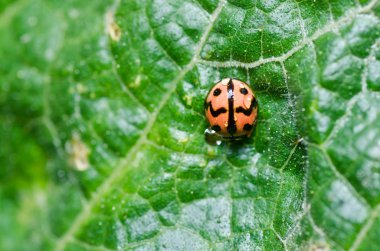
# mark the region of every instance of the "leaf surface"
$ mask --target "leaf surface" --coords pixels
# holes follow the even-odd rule
[[[7,61],[0,65],[1,148],[0,193],[0,222],[1,246],[8,250],[314,250],[376,250],[380,231],[380,8],[378,1],[294,1],[178,0],[64,1],[6,1],[0,4],[0,56]],[[203,114],[203,99],[212,85],[226,76],[242,79],[251,85],[257,96],[259,107],[259,119],[252,139],[242,144],[227,144],[217,147],[206,145],[203,133],[207,126]]]

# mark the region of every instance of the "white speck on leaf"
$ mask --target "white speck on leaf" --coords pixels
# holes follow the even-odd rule
[[[30,16],[27,20],[28,25],[32,27],[36,25],[38,23],[38,19],[34,16]]]
[[[186,143],[189,139],[189,138],[186,132],[178,130],[179,129],[170,128],[170,133],[173,137],[174,138],[180,143]]]
[[[29,43],[31,40],[31,35],[29,34],[23,34],[20,39],[22,43]]]
[[[89,165],[89,163],[88,156],[90,152],[88,148],[83,142],[81,139],[79,134],[75,132],[75,133],[72,134],[72,137],[70,141],[66,143],[65,147],[67,152],[69,156],[69,162],[76,170],[81,171],[88,169]]]
[[[120,40],[121,34],[121,30],[117,23],[115,22],[114,15],[113,11],[109,11],[106,16],[106,30],[112,40],[117,42]]]
[[[71,19],[76,19],[79,15],[80,14],[78,10],[76,9],[70,9],[68,14]]]

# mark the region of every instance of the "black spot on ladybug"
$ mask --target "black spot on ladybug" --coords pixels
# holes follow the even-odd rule
[[[244,95],[248,94],[248,90],[245,88],[241,88],[240,91],[240,93]]]
[[[250,107],[248,109],[244,109],[244,108],[240,106],[241,107],[236,108],[236,113],[242,113],[247,116],[251,115],[253,109],[257,107],[257,102],[254,96],[253,99],[252,99]]]
[[[210,112],[213,117],[218,117],[221,113],[225,113],[228,111],[223,107],[216,110],[213,109],[211,101],[207,103],[207,105],[206,109],[208,109],[209,106],[210,108]]]
[[[246,131],[251,131],[251,130],[253,127],[253,125],[247,123],[247,124],[244,125],[243,129]]]
[[[216,88],[213,93],[214,96],[219,96],[221,93],[221,89],[217,88]]]
[[[217,132],[221,131],[221,127],[217,125],[215,125],[210,128],[215,131],[216,132]]]

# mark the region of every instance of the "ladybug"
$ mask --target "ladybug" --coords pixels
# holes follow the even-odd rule
[[[257,101],[253,93],[248,84],[236,79],[230,78],[225,78],[213,86],[210,90],[205,100],[205,114],[213,134],[214,132],[223,139],[228,140],[240,139],[251,135],[257,116],[257,108],[258,106]]]

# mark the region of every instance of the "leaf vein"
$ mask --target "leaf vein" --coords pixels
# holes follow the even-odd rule
[[[346,15],[340,19],[334,22],[332,21],[326,25],[321,29],[316,31],[311,37],[305,39],[296,46],[284,54],[280,56],[276,57],[271,57],[258,60],[250,63],[246,63],[234,60],[226,61],[222,62],[218,61],[210,61],[202,59],[198,60],[200,64],[207,65],[213,67],[224,68],[233,67],[244,68],[248,68],[248,69],[257,67],[263,64],[274,62],[283,62],[302,49],[308,44],[319,38],[329,32],[337,30],[341,26],[346,23],[353,20],[357,16],[360,14],[370,12],[375,6],[378,0],[373,0],[367,5],[361,8],[349,10]]]
[[[360,245],[366,237],[368,233],[373,225],[375,221],[380,215],[380,203],[379,203],[372,212],[369,218],[366,223],[365,223],[361,229],[349,251],[356,251],[360,246]]]

